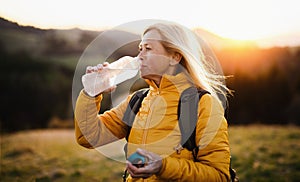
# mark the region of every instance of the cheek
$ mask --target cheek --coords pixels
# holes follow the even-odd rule
[[[157,61],[153,63],[153,66],[154,70],[155,70],[160,73],[162,73],[169,67],[169,63],[167,61],[163,60],[157,60]]]
[[[154,54],[145,56],[143,61],[142,62],[143,66],[144,65],[146,66],[141,68],[141,72],[142,76],[149,75],[160,75],[164,74],[169,67],[169,60],[167,56],[160,54],[161,55],[157,55],[159,54],[153,55]]]
[[[149,70],[148,71],[153,74],[160,75],[164,74],[167,69],[168,69],[169,65],[165,60],[154,60],[153,62],[149,63],[149,68],[148,66]]]
[[[149,56],[148,63],[150,65],[154,68],[159,70],[164,69],[169,66],[169,60],[167,56],[163,55],[151,55],[153,56]]]

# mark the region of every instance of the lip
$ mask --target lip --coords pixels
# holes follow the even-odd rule
[[[145,65],[140,65],[140,68],[144,68],[148,66]]]
[[[146,66],[144,65],[140,65],[139,70],[140,71],[144,71],[146,68]]]

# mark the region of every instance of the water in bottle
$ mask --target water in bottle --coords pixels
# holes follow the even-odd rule
[[[105,70],[101,70],[100,72],[94,72],[83,75],[82,80],[83,85],[85,90],[90,96],[94,96],[113,86],[123,82],[136,76],[139,70],[139,63],[138,58],[135,57],[125,56],[110,64],[108,66]]]

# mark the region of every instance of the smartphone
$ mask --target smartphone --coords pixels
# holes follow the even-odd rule
[[[146,160],[145,156],[143,156],[139,154],[136,152],[134,153],[133,154],[129,156],[127,160],[131,162],[132,164],[138,168],[143,167],[145,166]]]

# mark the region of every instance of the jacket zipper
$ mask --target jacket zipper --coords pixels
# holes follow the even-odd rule
[[[143,134],[142,143],[141,143],[144,149],[146,149],[146,144],[147,144],[146,142],[148,134],[150,124],[152,117],[153,109],[151,109],[151,105],[156,102],[157,97],[160,93],[158,90],[158,94],[155,94],[153,99],[152,100],[151,104],[149,99],[149,108],[148,117],[147,117],[145,125],[144,125],[145,127],[143,131]]]

